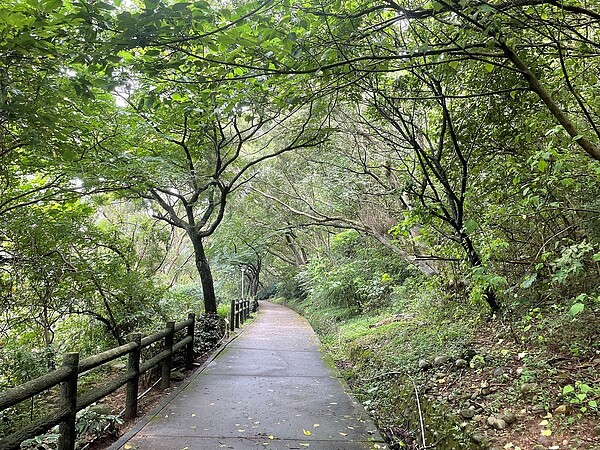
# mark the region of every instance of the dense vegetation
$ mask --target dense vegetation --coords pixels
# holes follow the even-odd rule
[[[581,427],[597,417],[600,290],[600,98],[598,94],[600,15],[594,0],[450,1],[277,0],[220,2],[155,0],[134,1],[3,0],[0,25],[0,389],[21,383],[53,368],[61,354],[74,349],[86,355],[122,342],[132,330],[148,331],[188,309],[215,313],[245,286],[249,295],[278,296],[308,314],[363,399],[392,431],[399,422],[385,372],[414,373],[419,360],[445,353],[457,358],[473,351],[508,367],[510,361],[523,365],[513,384],[542,380],[562,371],[541,362],[562,358],[583,369],[538,390],[557,396],[532,400],[549,412],[557,401],[573,400]],[[427,386],[426,374],[417,380]]]

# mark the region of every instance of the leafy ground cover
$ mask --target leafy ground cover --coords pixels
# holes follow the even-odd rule
[[[331,307],[325,310],[309,300],[285,302],[308,318],[357,398],[376,421],[392,448],[423,448],[421,428],[415,394],[417,390],[424,423],[426,445],[435,445],[439,449],[465,448],[508,449],[600,449],[599,405],[600,397],[600,344],[597,333],[600,328],[600,302],[589,303],[579,314],[564,306],[545,302],[523,310],[517,307],[493,318],[475,312],[467,302],[446,298],[434,289],[409,284],[403,297],[388,308],[365,314],[349,314],[345,308]]]

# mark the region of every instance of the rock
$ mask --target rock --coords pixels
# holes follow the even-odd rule
[[[513,424],[516,420],[516,416],[512,412],[508,412],[508,413],[501,414],[497,416],[499,418],[505,421],[508,425]]]
[[[468,363],[465,359],[457,359],[455,362],[455,366],[458,368],[463,368],[467,367]]]
[[[538,444],[533,447],[533,450],[546,450],[546,447],[544,445]]]
[[[427,360],[423,358],[419,360],[418,365],[419,369],[424,370],[431,368],[431,363]]]
[[[525,370],[521,367],[520,367],[516,369],[516,375],[518,376],[522,375],[522,374],[524,371]]]
[[[500,367],[500,368],[495,369],[493,373],[493,376],[497,378],[501,377],[504,373],[504,369]]]
[[[594,427],[592,433],[595,437],[599,437],[600,435],[600,425],[598,425]]]
[[[537,389],[537,383],[523,383],[520,388],[521,393],[524,395],[530,394]]]
[[[463,418],[468,420],[473,418],[476,414],[475,410],[471,409],[464,409],[459,412],[459,415]]]
[[[471,438],[473,442],[482,446],[487,442],[485,436],[481,434],[473,434]]]
[[[487,419],[487,424],[491,427],[498,430],[502,430],[506,428],[507,424],[504,420],[494,416],[489,416]]]
[[[472,420],[476,422],[481,422],[485,419],[484,418],[481,414],[476,414],[473,418]]]
[[[561,404],[563,405],[559,405],[554,411],[554,414],[557,415],[567,415],[571,414],[572,410],[572,408],[571,406],[566,404]]]
[[[183,381],[185,378],[184,374],[181,372],[177,371],[173,371],[170,375],[170,379],[173,381]]]
[[[541,404],[536,404],[531,407],[531,411],[534,413],[539,413],[547,411],[545,405]]]
[[[546,448],[552,446],[553,444],[552,439],[546,436],[541,436],[538,438],[538,442]]]
[[[447,363],[450,359],[447,355],[436,356],[433,362],[433,366],[436,367],[438,367],[443,365]]]

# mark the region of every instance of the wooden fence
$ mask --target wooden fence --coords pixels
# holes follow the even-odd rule
[[[125,419],[137,417],[138,403],[138,392],[140,375],[161,364],[161,389],[169,388],[173,354],[181,350],[185,351],[185,364],[188,369],[193,368],[195,315],[190,313],[187,320],[177,323],[169,321],[164,329],[142,339],[141,333],[134,333],[127,344],[84,359],[80,361],[78,352],[65,354],[61,367],[45,375],[24,384],[0,393],[0,412],[60,384],[60,400],[58,410],[51,414],[0,440],[0,450],[9,450],[18,449],[23,441],[44,433],[59,424],[59,433],[58,450],[74,450],[76,437],[75,428],[77,412],[100,400],[126,384]],[[84,373],[128,354],[128,362],[126,372],[103,384],[95,387],[93,391],[79,396],[77,388],[78,377]],[[141,361],[141,350],[163,339],[162,352],[146,361]],[[175,333],[185,329],[185,337],[175,343]]]
[[[251,299],[240,299],[238,300],[232,300],[230,308],[230,330],[233,331],[246,321],[250,317],[251,307]]]

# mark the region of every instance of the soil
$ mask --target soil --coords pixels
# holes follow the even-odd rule
[[[420,375],[424,381],[422,389],[430,402],[442,406],[463,430],[475,438],[483,449],[531,450],[536,449],[565,450],[600,450],[599,410],[591,408],[580,408],[587,403],[573,403],[574,396],[563,396],[563,386],[584,383],[597,390],[600,385],[600,355],[592,353],[581,357],[565,353],[559,353],[549,347],[544,349],[522,343],[516,343],[509,338],[499,338],[497,333],[482,331],[472,343],[476,355],[484,355],[478,360],[473,358],[465,368],[457,368],[453,357],[444,365],[423,370]],[[493,415],[511,413],[516,417],[516,421],[500,431],[488,425],[487,418]],[[459,413],[467,409],[475,410],[474,417],[466,419]],[[398,434],[392,437],[391,441],[404,438],[402,429],[398,427]]]

